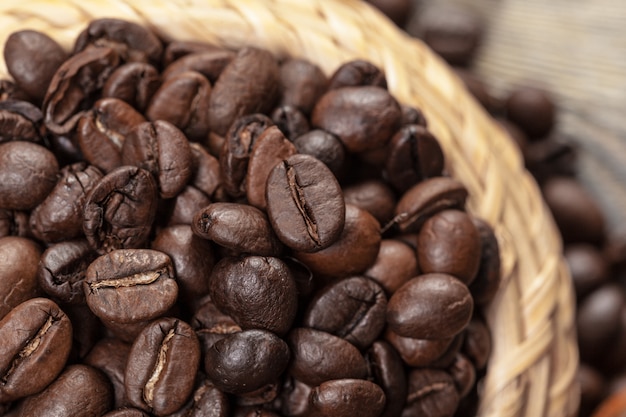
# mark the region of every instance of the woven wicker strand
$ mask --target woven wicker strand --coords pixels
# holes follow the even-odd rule
[[[561,255],[561,242],[535,182],[524,169],[521,156],[510,140],[470,96],[449,68],[419,41],[409,38],[368,5],[356,0],[89,0],[50,1],[22,0],[0,4],[0,44],[14,31],[28,28],[46,32],[69,50],[75,37],[92,18],[117,17],[138,22],[152,28],[165,39],[202,40],[232,48],[250,45],[266,48],[277,55],[308,58],[329,74],[346,60],[359,57],[370,60],[385,71],[390,91],[402,102],[421,108],[428,119],[430,128],[440,141],[446,155],[448,173],[464,183],[470,194],[468,210],[493,225],[501,247],[503,282],[494,302],[487,308],[487,319],[492,331],[494,349],[481,392],[480,417],[568,417],[577,414],[578,391],[575,379],[578,359],[574,330],[574,299],[572,285]],[[0,61],[0,77],[7,77],[4,62]]]

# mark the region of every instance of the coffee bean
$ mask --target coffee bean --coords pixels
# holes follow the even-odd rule
[[[276,125],[284,135],[292,141],[296,138],[306,133],[310,130],[309,123],[306,115],[294,106],[284,105],[276,108],[271,112],[271,118]]]
[[[73,330],[72,335],[73,343],[67,363],[76,363],[83,360],[92,349],[97,342],[105,333],[105,329],[101,322],[90,310],[86,303],[80,304],[63,304],[63,310],[71,321]]]
[[[111,411],[103,415],[102,417],[149,417],[149,415],[138,409],[132,408],[124,408],[112,411]]]
[[[131,349],[131,345],[115,338],[102,338],[93,347],[87,356],[83,360],[84,364],[91,366],[100,370],[109,378],[113,392],[113,405],[117,408],[130,405],[126,396],[124,381],[126,366]]]
[[[576,294],[579,299],[585,296],[593,291],[609,280],[609,266],[602,254],[596,247],[588,244],[572,244],[564,248],[564,256],[570,271],[571,276]]]
[[[37,278],[37,268],[41,254],[41,249],[37,243],[29,239],[20,237],[8,236],[0,238],[0,297],[3,301],[0,304],[0,319],[6,316],[13,308],[26,301],[39,295],[41,292]]]
[[[168,67],[175,61],[187,55],[192,54],[219,50],[223,50],[223,48],[214,45],[207,42],[190,40],[191,41],[179,40],[173,40],[165,45],[162,62],[164,68]]]
[[[453,379],[447,372],[440,370],[425,368],[427,369],[414,369],[409,373],[408,380],[408,394],[405,408],[402,413],[402,416],[422,415],[431,417],[450,417],[454,415],[459,403],[459,397]]]
[[[592,415],[593,411],[606,396],[608,388],[605,379],[602,374],[595,369],[595,368],[584,363],[581,363],[578,368],[577,377],[576,379],[580,387],[580,415]]]
[[[230,411],[231,407],[228,396],[217,388],[209,380],[205,379],[197,384],[188,402],[178,411],[167,417],[226,417],[230,416]]]
[[[518,126],[532,139],[546,136],[552,129],[555,125],[556,113],[556,106],[552,98],[546,90],[540,88],[528,86],[523,86],[511,92],[506,101],[506,117]]]
[[[473,308],[473,301],[466,285],[457,279],[447,274],[434,273],[421,275],[410,280],[394,293],[389,300],[387,311],[387,321],[390,328],[401,336],[419,339],[437,339],[453,337],[465,328],[471,319]]]
[[[428,123],[426,118],[421,109],[411,106],[405,104],[401,104],[402,116],[402,126],[411,125],[419,125],[427,128]]]
[[[378,9],[390,19],[399,27],[404,27],[407,20],[411,18],[415,4],[408,0],[366,0],[371,4]]]
[[[318,129],[314,129],[294,139],[293,143],[299,153],[313,156],[325,164],[337,178],[341,178],[345,167],[347,156],[345,148],[341,141],[334,135],[328,132]]]
[[[0,338],[3,342],[0,346],[0,369],[2,373],[0,377],[0,404],[12,401],[40,392],[57,377],[65,365],[72,345],[72,326],[70,321],[63,311],[53,301],[43,298],[33,298],[22,303],[11,310],[0,322]],[[36,413],[30,415],[45,415]]]
[[[301,110],[305,114],[309,115],[318,99],[327,90],[328,79],[320,68],[315,64],[307,60],[295,58],[291,58],[284,61],[280,67],[279,79],[281,94],[281,105],[288,105],[293,106]]]
[[[177,59],[167,66],[163,72],[162,77],[165,81],[184,72],[193,71],[202,74],[211,83],[215,83],[222,71],[232,60],[236,54],[229,50],[213,47],[212,49],[193,52],[187,54]],[[174,53],[171,49],[165,53]]]
[[[191,185],[186,185],[173,199],[164,200],[160,200],[161,205],[158,210],[157,219],[165,220],[164,224],[168,226],[182,225],[186,225],[190,226],[193,222],[194,215],[212,203],[211,199],[207,195],[197,188]]]
[[[368,351],[366,357],[368,361],[370,370],[370,376],[376,384],[382,388],[386,399],[385,407],[380,417],[388,417],[399,416],[406,400],[407,390],[407,382],[405,369],[400,357],[393,347],[388,343],[382,340],[375,341]]]
[[[385,331],[385,338],[396,350],[402,359],[404,363],[412,367],[425,367],[430,366],[438,360],[443,357],[452,344],[453,338],[431,339],[419,339],[401,336],[389,329]]]
[[[501,272],[500,251],[498,241],[492,228],[487,222],[473,215],[471,218],[474,225],[478,231],[480,239],[480,250],[481,254],[480,265],[476,277],[469,287],[471,293],[474,299],[475,304],[479,305],[483,305],[492,301],[496,294],[499,288],[501,280]]]
[[[201,350],[203,354],[217,341],[233,333],[240,332],[242,329],[230,316],[221,312],[210,299],[210,295],[200,300],[191,320],[191,325],[199,339],[201,346]]]
[[[10,100],[14,100],[29,101],[31,98],[19,87],[12,81],[7,79],[0,79],[0,101]]]
[[[287,367],[290,356],[289,348],[285,342],[272,333],[264,330],[253,329],[231,334],[216,342],[205,354],[204,370],[211,381],[221,390],[228,393],[240,394],[253,391],[260,388],[269,383],[275,382]]]
[[[357,59],[341,64],[332,75],[329,81],[328,90],[345,87],[366,86],[374,86],[387,89],[387,82],[384,73],[375,65],[368,61]]]
[[[487,325],[483,320],[477,318],[473,318],[468,325],[464,332],[464,338],[462,350],[463,354],[471,360],[477,370],[483,370],[487,365],[492,349],[492,341],[491,334]]]
[[[149,172],[140,168],[129,166],[122,166],[105,175],[94,187],[88,195],[84,208],[84,216],[83,231],[90,244],[100,253],[104,253],[123,248],[136,248],[145,245],[156,214],[158,192],[156,183]]]
[[[128,324],[153,319],[165,313],[175,302],[178,294],[178,290],[171,260],[166,254],[158,251],[146,249],[119,249],[99,257],[89,265],[83,285],[87,303],[92,311],[106,324],[113,322],[123,324]]]
[[[17,140],[21,140],[35,143],[42,144],[42,130],[41,126],[43,119],[43,115],[40,109],[36,106],[26,101],[9,99],[0,101],[0,143]]]
[[[59,167],[55,156],[43,146],[28,142],[20,141],[0,143],[0,208],[15,210],[30,210],[42,202],[54,187],[57,181]]]
[[[262,406],[267,406],[273,402],[277,398],[280,388],[277,382],[273,382],[265,385],[254,391],[237,395],[235,401],[238,407],[236,408],[253,407],[258,409]]]
[[[388,186],[386,182],[379,180],[366,180],[343,188],[345,204],[353,204],[373,215],[380,224],[386,224],[392,219],[396,203],[396,198],[392,189]]]
[[[327,248],[339,238],[344,227],[345,219],[345,205],[339,184],[330,170],[320,161],[308,155],[297,154],[291,156],[275,166],[268,177],[266,191],[267,211],[270,222],[279,239],[287,246],[298,251],[313,252]]]
[[[190,143],[195,169],[189,183],[215,201],[221,201],[226,198],[221,174],[220,161],[214,156],[209,153],[203,146],[198,143]]]
[[[310,408],[309,399],[312,387],[290,376],[284,377],[284,382],[280,391],[280,395],[273,406],[286,416],[299,417],[307,416],[310,412]]]
[[[200,348],[198,340],[190,325],[178,319],[166,317],[152,322],[137,337],[128,356],[124,380],[127,398],[132,405],[158,416],[165,416],[177,411],[184,405],[193,391],[195,378],[200,363]]]
[[[457,354],[453,365],[448,369],[454,381],[460,397],[464,397],[469,394],[470,391],[473,387],[476,381],[477,376],[475,367],[470,360],[462,354]]]
[[[140,62],[131,62],[119,66],[110,76],[107,80],[102,89],[102,98],[116,98],[127,103],[142,113],[147,107],[149,102],[161,83],[158,71],[155,67],[149,64]]]
[[[364,275],[372,279],[382,286],[388,295],[392,294],[405,283],[410,279],[418,275],[418,265],[415,250],[405,243],[395,239],[383,239],[380,244],[380,248],[375,263],[364,272]]]
[[[324,417],[346,417],[356,415],[363,417],[378,417],[384,408],[386,399],[383,390],[376,384],[366,380],[350,379],[340,379],[325,382],[313,389],[311,393],[310,400],[312,406],[315,414]]]
[[[14,236],[31,238],[33,237],[30,228],[29,212],[14,210],[9,210],[0,208],[0,237]]]

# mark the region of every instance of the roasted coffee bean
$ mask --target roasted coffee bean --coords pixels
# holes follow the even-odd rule
[[[427,120],[425,116],[421,110],[415,107],[404,104],[401,104],[402,116],[402,125],[418,125],[422,126],[426,128],[428,124]]]
[[[173,197],[183,189],[191,177],[192,173],[193,156],[186,136],[175,125],[163,120],[142,123],[134,127],[125,139],[122,149],[122,164],[127,165],[133,165],[148,171],[157,179],[160,197],[164,199]]]
[[[530,139],[534,139],[544,137],[551,131],[555,124],[556,114],[556,105],[546,89],[529,86],[523,86],[511,92],[506,101],[506,116],[526,133]]]
[[[92,313],[86,303],[80,304],[62,304],[63,310],[71,321],[73,330],[73,343],[67,363],[75,363],[83,360],[95,345],[97,341],[105,335],[106,330],[99,319]]]
[[[179,299],[187,302],[208,294],[209,288],[209,277],[216,261],[213,249],[210,242],[195,235],[190,225],[177,225],[161,229],[151,244],[151,248],[164,253],[168,255],[173,263],[177,284],[179,288]]]
[[[502,109],[503,105],[502,100],[495,96],[490,90],[485,81],[473,72],[465,68],[457,67],[453,70],[464,84],[472,96],[488,111],[492,114],[497,114],[502,113]]]
[[[297,294],[295,284],[291,272],[286,264],[278,258],[255,256],[248,256],[240,258],[224,258],[215,265],[209,279],[209,284],[211,299],[220,310],[229,315],[244,329],[254,328],[267,330],[279,334],[285,334],[293,323],[297,309]]]
[[[213,202],[200,190],[193,186],[188,185],[173,198],[168,200],[161,200],[160,202],[162,205],[158,211],[157,217],[166,220],[166,226],[183,225],[191,225],[195,214]]]
[[[29,210],[41,203],[55,186],[58,178],[59,168],[57,161],[53,153],[41,145],[22,141],[0,143],[0,208],[14,210]]]
[[[586,244],[573,244],[565,247],[564,252],[564,256],[570,272],[576,294],[579,299],[584,297],[605,283],[609,280],[609,265],[600,250],[592,245]]]
[[[92,311],[105,323],[112,322],[123,324],[128,324],[153,319],[165,313],[175,303],[178,293],[178,289],[171,259],[165,254],[158,251],[146,249],[119,249],[99,257],[89,265],[83,285],[87,303]]]
[[[309,124],[306,115],[294,106],[284,105],[274,109],[271,114],[271,118],[276,125],[285,136],[291,140],[292,140],[306,133],[310,130]]]
[[[104,374],[98,370],[89,366],[80,364],[75,364],[67,367],[59,377],[43,391],[26,399],[21,406],[21,415],[26,416],[77,417],[84,417],[101,416],[112,409],[112,390],[109,382]]]
[[[124,381],[124,377],[127,361],[131,349],[131,345],[115,338],[101,338],[93,347],[87,356],[84,358],[83,363],[98,369],[104,373],[110,381],[113,392],[113,406],[117,408],[129,405],[126,395]]]
[[[274,408],[280,411],[284,416],[295,417],[304,417],[310,413],[310,409],[309,398],[312,388],[308,385],[290,376],[284,377],[279,396],[274,403]]]
[[[211,83],[215,83],[222,71],[232,60],[236,54],[230,50],[214,47],[212,49],[195,52],[187,54],[177,59],[165,68],[162,74],[163,80],[168,80],[173,77],[184,72],[191,71],[197,72],[203,75]],[[170,49],[170,53],[173,51]]]
[[[111,411],[103,415],[102,417],[149,417],[149,415],[142,411],[138,409],[132,408],[125,408],[127,407]]]
[[[347,186],[343,189],[345,204],[352,204],[367,211],[375,217],[380,224],[387,224],[393,217],[396,202],[396,198],[394,192],[384,181],[378,180],[368,180]]]
[[[187,55],[191,54],[215,51],[216,50],[222,50],[224,49],[203,41],[190,41],[172,40],[165,45],[162,62],[163,68],[167,68],[174,62]]]
[[[51,80],[43,102],[44,120],[47,129],[57,135],[63,135],[74,132],[77,123],[82,115],[96,99],[108,77],[118,67],[120,62],[118,54],[112,49],[104,47],[102,48],[90,48],[72,56],[61,65]]]
[[[194,162],[193,165],[195,168],[189,183],[215,201],[223,201],[225,198],[221,173],[220,162],[217,158],[209,153],[203,146],[198,143],[192,142],[190,145]]]
[[[72,326],[70,321],[63,311],[53,301],[43,298],[34,298],[20,304],[9,312],[0,322],[0,357],[0,403],[5,403],[40,392],[57,377],[65,365],[72,345]]]
[[[130,105],[116,98],[104,98],[97,101],[89,112],[85,112],[78,122],[77,136],[80,149],[85,159],[106,173],[122,165],[122,149],[126,138],[136,126],[147,121],[144,117]]]
[[[84,216],[83,231],[90,244],[100,253],[105,253],[116,249],[141,247],[145,245],[156,214],[158,193],[157,186],[153,178],[149,172],[140,168],[129,166],[122,166],[105,175],[94,187],[88,195],[84,208]]]
[[[389,300],[387,311],[387,321],[390,328],[401,336],[419,339],[436,339],[453,337],[464,329],[470,321],[473,310],[473,300],[466,285],[457,279],[450,275],[438,273],[424,274],[410,280],[394,293]]]
[[[375,86],[387,89],[387,82],[384,73],[376,66],[369,61],[357,59],[341,64],[332,75],[329,81],[328,90],[345,87],[368,86]]]
[[[564,176],[565,177],[575,177],[577,173],[577,168],[578,152],[576,148],[567,138],[563,138],[554,133],[545,138],[530,142],[524,149],[523,153],[525,165],[539,184],[543,185],[548,180],[554,177]]]
[[[248,203],[260,209],[265,210],[267,206],[266,195],[267,185],[267,180],[273,168],[284,160],[297,153],[295,146],[289,141],[277,126],[270,126],[256,140],[251,150],[245,180],[245,187]]]
[[[483,370],[486,366],[492,350],[492,340],[490,331],[485,322],[477,318],[473,318],[468,325],[464,332],[464,337],[462,349],[463,354],[471,360],[477,370]]]
[[[211,381],[221,390],[228,393],[241,394],[254,391],[270,383],[275,382],[287,367],[290,356],[289,348],[285,342],[274,334],[263,330],[253,329],[231,334],[216,342],[205,354],[204,370]]]
[[[382,239],[376,260],[373,265],[364,272],[364,275],[372,279],[382,286],[388,295],[392,294],[405,283],[410,279],[418,275],[418,264],[415,250],[405,243],[395,239]]]
[[[470,391],[473,387],[476,381],[477,376],[475,367],[470,360],[462,354],[457,354],[454,363],[448,370],[452,377],[460,397],[464,397],[469,394]]]
[[[339,379],[337,380],[327,381],[316,387],[312,390],[310,398],[311,405],[314,413],[321,417],[346,417],[356,415],[363,417],[375,417],[380,416],[385,406],[386,399],[383,390],[376,384],[370,381],[355,379]]]
[[[191,225],[194,232],[198,236],[212,241],[237,253],[247,253],[265,256],[279,256],[283,246],[274,233],[265,213],[255,207],[237,203],[213,203],[196,212]]]
[[[12,236],[25,237],[29,238],[33,237],[30,228],[30,219],[29,212],[15,210],[11,210],[0,208],[0,237]]]
[[[351,277],[334,283],[322,289],[309,304],[303,320],[305,326],[324,331],[345,339],[361,350],[367,349],[379,335],[385,326],[385,319],[387,300],[383,289],[372,280],[364,277]]]
[[[163,120],[171,123],[183,131],[189,140],[196,141],[203,141],[209,133],[209,122],[208,118],[209,98],[211,94],[211,86],[208,80],[200,73],[193,71],[188,71],[172,76],[166,80],[153,95],[146,111],[147,118],[152,121]]]
[[[61,241],[48,247],[40,258],[37,276],[40,287],[50,297],[66,304],[85,304],[85,297],[83,286],[83,281],[89,264],[97,258],[97,254],[84,239]]]
[[[178,411],[167,417],[229,417],[231,406],[228,396],[217,388],[208,380],[206,378],[197,384],[188,402]]]
[[[316,102],[327,89],[328,79],[320,68],[312,62],[306,60],[295,58],[290,58],[283,62],[280,68],[279,78],[281,97],[279,104],[293,106],[299,109],[308,116],[311,112]]]
[[[453,416],[459,404],[459,395],[456,389],[453,378],[445,371],[433,369],[414,369],[409,373],[408,380],[408,393],[406,406],[401,415],[405,417],[417,415],[432,417],[449,417]]]
[[[461,353],[461,349],[465,338],[465,332],[461,332],[454,337],[451,342],[449,346],[443,354],[428,367],[434,368],[443,369],[448,369],[453,365],[457,355]]]
[[[292,361],[289,368],[289,373],[299,380],[309,385],[314,386],[318,385],[325,381],[336,379],[347,378],[365,379],[367,375],[367,363],[364,357],[354,345],[343,339],[326,332],[308,328],[295,328],[290,333],[287,340],[292,353]]]
[[[21,30],[10,34],[4,45],[4,59],[9,73],[13,78],[18,86],[38,104],[42,101],[53,75],[66,58],[66,53],[60,45],[46,34],[35,30]]]
[[[312,127],[323,129],[337,136],[350,152],[362,152],[379,148],[385,146],[400,126],[402,114],[400,106],[390,93],[383,88],[372,86],[360,86],[358,87],[347,87],[331,90],[319,99],[313,111],[311,118]]]
[[[396,350],[402,359],[404,363],[412,367],[425,367],[431,365],[445,354],[452,344],[453,338],[431,339],[419,339],[401,336],[389,329],[385,331],[385,338]]]
[[[25,92],[12,81],[7,79],[0,79],[0,101],[11,100],[29,101],[31,99],[26,92]]]
[[[374,217],[367,212],[353,205],[346,204],[345,225],[338,240],[329,247],[314,253],[297,252],[296,257],[316,274],[322,277],[330,277],[339,278],[361,274],[375,262],[379,250],[381,239],[380,226]]]
[[[41,126],[43,119],[43,115],[40,109],[29,102],[9,99],[0,101],[0,143],[16,140],[21,140],[41,144],[42,142],[42,130]]]
[[[268,177],[266,191],[267,211],[270,222],[279,239],[287,246],[295,250],[303,252],[315,252],[328,247],[339,239],[343,229],[346,217],[346,209],[340,186],[333,174],[322,162],[308,155],[295,154],[275,166]]]
[[[444,210],[434,215],[425,222],[419,233],[417,255],[421,273],[443,273],[451,275],[459,279],[467,285],[471,284],[477,274],[481,258],[481,242],[479,234],[471,219],[470,215],[458,210]]]
[[[267,406],[273,402],[277,397],[280,389],[278,383],[274,382],[266,385],[254,391],[237,395],[235,399],[237,406],[242,407]]]
[[[252,114],[238,118],[234,121],[226,136],[225,142],[219,155],[219,159],[224,187],[228,194],[234,197],[241,197],[245,195],[245,181],[250,154],[257,138],[269,127],[274,123],[266,116],[262,114]]]
[[[480,239],[480,251],[481,255],[480,264],[476,277],[469,287],[471,293],[474,299],[475,304],[483,305],[492,301],[496,294],[499,288],[501,280],[501,272],[500,251],[498,241],[492,228],[487,222],[473,215],[471,218],[474,225],[478,231]]]
[[[153,66],[149,64],[140,62],[131,62],[119,66],[110,76],[107,80],[102,89],[102,98],[116,98],[125,102],[139,111],[142,112],[146,109],[152,97],[161,84],[160,76],[157,69]]]
[[[41,253],[41,248],[33,240],[21,237],[8,236],[0,238],[0,299],[2,299],[2,303],[0,303],[0,320],[10,312],[13,308],[26,301],[39,295],[41,291],[37,278],[37,267]]]
[[[343,144],[335,135],[320,129],[314,129],[298,137],[293,140],[294,145],[299,153],[313,156],[325,164],[337,178],[341,178],[345,169],[347,157],[346,150]]]
[[[58,242],[83,236],[83,211],[89,193],[101,179],[103,175],[99,169],[84,162],[78,162],[71,165],[67,165],[60,170],[58,182],[45,199],[32,210],[30,217],[30,228],[34,236],[38,239],[45,242]]]
[[[147,62],[155,66],[160,63],[163,50],[161,42],[153,32],[141,25],[137,23],[119,19],[108,18],[94,19],[89,23],[88,27],[79,34],[74,45],[74,53],[87,49],[91,45],[99,47],[110,47],[116,51],[124,61],[133,62]]]
[[[199,339],[201,346],[201,350],[204,354],[214,343],[230,334],[242,331],[240,326],[228,315],[221,312],[210,299],[208,295],[200,300],[191,320],[191,325]]]
[[[133,344],[128,357],[124,380],[128,400],[134,406],[158,416],[164,416],[176,412],[186,403],[193,390],[196,373],[199,367],[200,359],[200,348],[198,340],[190,325],[178,319],[165,317],[154,321],[140,333]]]
[[[414,232],[418,231],[425,221],[435,213],[448,209],[463,209],[468,195],[466,188],[457,180],[447,177],[435,177],[422,181],[410,188],[407,192],[403,194],[396,207],[394,220],[401,232]]]
[[[225,135],[237,118],[247,114],[256,113],[268,113],[274,106],[279,96],[278,80],[279,76],[279,67],[275,58],[267,51],[250,47],[246,47],[240,50],[230,63],[225,67],[215,83],[211,94],[209,108],[209,120],[211,129],[220,135]]]
[[[385,407],[380,417],[395,417],[399,416],[406,400],[407,392],[407,382],[405,369],[400,357],[393,347],[389,343],[379,340],[372,344],[366,355],[369,365],[370,378],[383,389],[386,399]]]
[[[385,170],[388,180],[398,192],[403,193],[421,180],[442,175],[444,167],[444,155],[437,139],[423,126],[412,124],[406,125],[393,136],[388,146],[388,151],[385,163]]]

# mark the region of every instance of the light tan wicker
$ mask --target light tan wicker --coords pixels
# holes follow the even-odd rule
[[[524,169],[521,156],[508,138],[470,96],[446,65],[421,43],[406,36],[367,4],[354,0],[22,0],[0,2],[0,45],[12,31],[29,28],[46,32],[69,49],[74,38],[90,19],[100,17],[118,17],[146,24],[166,39],[201,40],[235,48],[250,44],[265,48],[279,55],[309,58],[330,74],[341,62],[361,56],[384,68],[390,90],[400,101],[422,108],[432,131],[439,138],[446,155],[448,172],[465,184],[471,195],[467,209],[485,219],[494,227],[501,246],[503,281],[499,293],[487,312],[494,340],[494,349],[482,391],[480,416],[550,417],[575,415],[578,403],[576,376],[578,357],[573,324],[575,309],[572,285],[562,259],[560,239],[533,179]],[[4,63],[0,62],[0,77],[7,77]]]

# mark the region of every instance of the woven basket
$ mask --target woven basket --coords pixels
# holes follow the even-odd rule
[[[201,40],[232,48],[252,45],[268,49],[277,55],[307,58],[329,73],[347,60],[359,57],[370,60],[385,71],[391,93],[400,101],[421,108],[429,121],[429,127],[440,141],[446,155],[448,172],[466,186],[470,194],[468,210],[493,225],[501,247],[503,282],[497,296],[486,312],[493,337],[494,347],[481,395],[480,416],[514,417],[575,416],[578,404],[576,373],[578,360],[574,322],[575,305],[572,286],[561,256],[561,242],[551,217],[530,174],[524,170],[522,158],[512,142],[470,96],[448,67],[419,41],[409,38],[367,4],[354,0],[22,0],[0,2],[0,45],[12,31],[28,28],[43,31],[54,38],[69,50],[78,34],[92,18],[116,17],[138,22],[151,28],[165,39]],[[8,77],[4,63],[0,61],[0,77]]]

